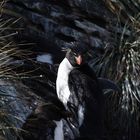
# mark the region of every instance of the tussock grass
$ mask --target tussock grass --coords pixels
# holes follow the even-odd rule
[[[121,35],[116,34],[116,42],[119,42],[113,48],[105,47],[105,53],[99,57],[97,56],[92,63],[92,66],[99,76],[102,76],[113,80],[118,84],[122,91],[120,94],[116,93],[106,95],[106,107],[105,112],[106,116],[105,123],[106,134],[107,139],[114,140],[112,139],[118,140],[120,139],[135,140],[140,138],[140,133],[139,135],[140,127],[139,123],[140,119],[140,36],[139,38],[140,30],[140,15],[136,9],[134,13],[127,12],[128,6],[132,6],[126,1],[121,0],[119,1],[115,1],[107,0],[112,3],[108,4],[112,10],[112,12],[116,13],[118,17],[118,21],[117,25],[118,29],[124,25]],[[137,8],[138,2],[131,1]],[[127,17],[122,14],[124,11],[127,15]],[[120,7],[118,9],[112,6]],[[124,23],[125,18],[125,24],[121,24],[122,21]],[[121,8],[121,13],[120,11]],[[128,33],[129,30],[129,35]]]
[[[31,72],[21,71],[17,71],[15,70],[21,66],[23,61],[28,59],[28,55],[32,54],[31,53],[31,52],[24,50],[19,50],[19,46],[26,45],[31,45],[29,44],[17,44],[13,41],[14,36],[18,35],[18,29],[12,26],[18,22],[18,20],[8,19],[6,20],[0,19],[0,84],[0,133],[0,140],[13,140],[17,139],[17,137],[21,140],[22,140],[22,137],[21,137],[19,132],[23,131],[25,131],[21,129],[21,126],[24,122],[20,116],[19,117],[14,109],[13,111],[12,103],[15,107],[16,110],[17,106],[16,105],[20,105],[23,109],[23,105],[20,104],[20,100],[24,100],[22,95],[20,99],[16,94],[16,88],[11,83],[12,80],[20,82],[20,79],[25,76],[28,77]]]

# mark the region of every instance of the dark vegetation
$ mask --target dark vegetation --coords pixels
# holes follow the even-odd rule
[[[74,42],[78,42],[82,41],[87,42],[88,46],[91,50],[92,59],[88,62],[98,76],[100,76],[111,79],[117,83],[121,89],[121,94],[113,93],[108,92],[105,96],[105,105],[104,115],[105,113],[104,128],[105,131],[103,139],[108,140],[140,140],[140,54],[140,4],[139,0],[93,0],[83,0],[79,1],[63,0],[10,0],[8,1],[1,1],[0,38],[0,140],[29,140],[31,139],[36,140],[53,139],[53,131],[55,127],[55,123],[51,120],[69,116],[63,109],[62,111],[63,106],[56,97],[55,86],[56,73],[58,65],[64,56],[64,52],[60,49],[72,47]],[[54,65],[46,64],[35,61],[36,54],[45,53],[52,53]]]

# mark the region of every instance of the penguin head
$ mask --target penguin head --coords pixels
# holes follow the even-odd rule
[[[80,66],[86,62],[86,58],[88,50],[86,47],[86,45],[85,47],[82,43],[82,45],[79,44],[74,47],[69,49],[66,54],[66,57],[71,64],[71,65],[75,67]]]

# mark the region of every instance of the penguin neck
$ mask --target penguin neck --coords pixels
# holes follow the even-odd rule
[[[61,76],[59,77],[66,79],[64,78],[68,78],[69,74],[74,68],[70,63],[68,59],[66,58],[64,58],[62,62],[60,64],[58,71],[58,76]]]

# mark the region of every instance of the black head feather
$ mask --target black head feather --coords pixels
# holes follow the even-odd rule
[[[75,46],[69,49],[66,54],[66,57],[69,61],[74,67],[79,65],[76,64],[75,56],[76,57],[78,56],[81,55],[83,62],[81,63],[84,63],[85,62],[88,50],[87,44],[83,43],[79,42],[81,43],[75,43]]]

